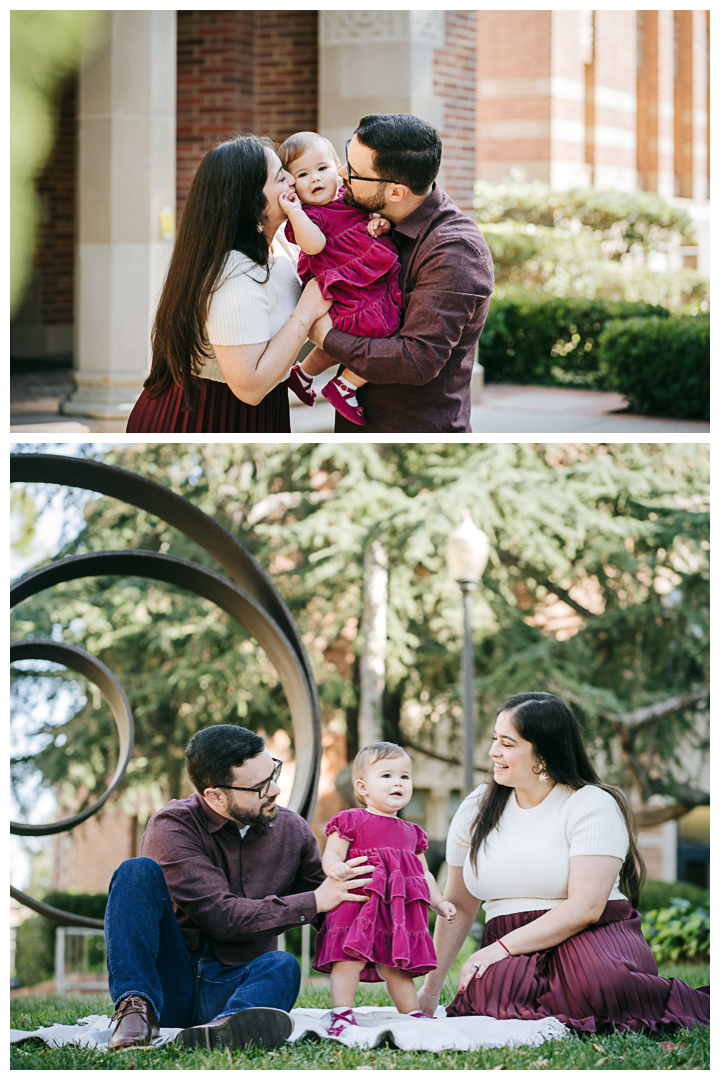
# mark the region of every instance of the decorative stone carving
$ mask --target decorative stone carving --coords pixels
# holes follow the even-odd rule
[[[432,42],[438,47],[443,46],[445,13],[439,10],[410,11],[353,10],[349,11],[320,11],[320,43],[324,46],[339,46],[349,44],[364,44],[378,41],[397,42],[410,40]]]

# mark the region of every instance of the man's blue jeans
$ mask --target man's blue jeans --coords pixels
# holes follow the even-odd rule
[[[254,1007],[270,1007],[289,1011],[296,1001],[300,986],[299,965],[292,955],[277,951],[269,952],[246,964],[229,966],[218,961],[207,944],[195,953],[187,946],[175,916],[162,869],[155,861],[143,857],[124,861],[112,877],[105,920],[110,995],[115,1005],[128,995],[140,995],[151,1003],[161,1027],[188,1027],[206,1023],[219,1016]]]

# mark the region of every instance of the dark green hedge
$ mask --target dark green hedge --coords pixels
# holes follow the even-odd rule
[[[21,986],[31,986],[54,976],[55,935],[57,923],[41,916],[34,916],[24,921],[18,928],[16,934],[16,974]],[[43,898],[46,904],[85,917],[103,919],[107,902],[107,894],[78,894],[50,891]],[[96,959],[92,948],[90,958],[91,963]]]
[[[608,388],[616,390],[627,397],[631,412],[684,419],[709,420],[710,388],[710,321],[708,315],[662,318],[636,318],[610,321],[605,327],[599,341],[599,358],[601,370],[606,373]]]
[[[705,890],[698,886],[688,882],[667,882],[648,879],[642,888],[638,908],[641,912],[655,909],[668,907],[673,899],[678,898],[689,901],[694,907],[709,907],[710,897],[709,891]]]
[[[612,320],[654,315],[661,319],[670,317],[667,309],[651,304],[562,298],[537,298],[533,296],[492,299],[486,324],[479,342],[478,358],[485,371],[485,381],[601,388],[607,387],[607,374],[599,368],[598,341],[606,323]]]

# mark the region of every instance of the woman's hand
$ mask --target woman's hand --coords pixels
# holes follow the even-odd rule
[[[449,923],[453,922],[457,914],[455,906],[449,901],[444,900],[439,903],[435,909],[436,913],[443,918],[445,918]]]
[[[322,294],[320,287],[316,278],[312,278],[305,287],[298,303],[298,309],[302,306],[303,312],[308,317],[309,323],[314,323],[329,311],[332,305],[332,300],[327,300]]]
[[[472,954],[465,962],[461,969],[459,983],[459,991],[463,992],[473,978],[480,978],[489,967],[502,960],[508,958],[508,954],[501,944],[496,941]]]

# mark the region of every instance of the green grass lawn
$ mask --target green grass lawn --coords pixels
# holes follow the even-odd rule
[[[678,1046],[673,1050],[664,1049],[656,1039],[632,1033],[581,1038],[572,1033],[563,1040],[546,1042],[541,1047],[434,1053],[407,1052],[387,1047],[367,1051],[341,1047],[327,1039],[286,1045],[273,1052],[256,1051],[216,1052],[182,1049],[173,1045],[159,1050],[138,1050],[115,1053],[70,1047],[51,1049],[38,1041],[11,1048],[11,1069],[76,1070],[176,1069],[189,1070],[222,1069],[346,1069],[369,1068],[381,1070],[490,1069],[633,1069],[676,1070],[709,1069],[709,1029],[679,1032],[665,1038]],[[87,996],[73,998],[53,996],[12,998],[11,1004],[11,1027],[28,1030],[57,1023],[71,1023],[88,1014],[112,1014],[112,1005],[108,996]],[[709,965],[662,965],[659,973],[664,977],[678,977],[694,986],[709,984]],[[330,1008],[329,987],[303,987],[297,1007]],[[356,1003],[360,1005],[392,1005],[384,989],[378,991],[361,988]],[[441,995],[442,1005],[453,999],[462,953]]]

